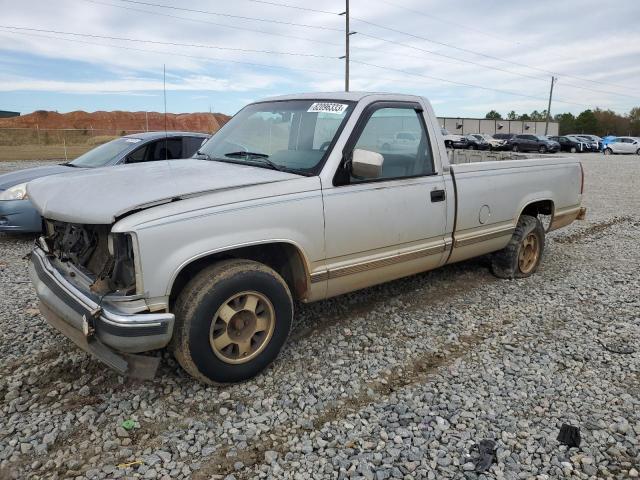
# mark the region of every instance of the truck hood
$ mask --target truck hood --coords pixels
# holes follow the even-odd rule
[[[88,169],[67,174],[34,180],[27,185],[27,192],[31,201],[42,216],[49,219],[82,224],[111,224],[118,218],[130,212],[181,199],[233,188],[282,181],[300,177],[294,174],[245,165],[193,159],[185,159],[125,165],[101,169]]]
[[[54,165],[24,169],[1,175],[0,176],[0,190],[5,190],[13,186],[39,178],[47,176],[70,172],[74,171],[75,168],[57,164],[59,165]]]

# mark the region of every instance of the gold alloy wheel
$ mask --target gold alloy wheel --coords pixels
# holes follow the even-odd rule
[[[536,265],[539,255],[539,242],[537,237],[532,231],[522,242],[518,257],[518,264],[520,271],[524,274],[530,273]]]
[[[210,345],[216,356],[226,363],[237,364],[248,362],[262,352],[269,342],[275,327],[275,310],[270,300],[262,294],[255,291],[245,291],[232,296],[223,303],[216,313],[211,324],[209,338]]]

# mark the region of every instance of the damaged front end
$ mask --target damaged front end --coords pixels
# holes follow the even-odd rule
[[[173,332],[174,315],[158,308],[152,311],[143,295],[139,269],[136,263],[136,245],[133,236],[127,233],[111,233],[110,225],[87,225],[45,220],[44,233],[38,240],[31,257],[31,277],[41,302],[41,310],[48,322],[83,349],[91,353],[123,375],[145,378],[153,377],[160,358],[132,354],[163,348],[169,343]]]
[[[131,236],[125,233],[110,233],[110,225],[85,225],[46,220],[45,225],[46,235],[40,238],[40,245],[45,244],[47,252],[60,262],[79,270],[91,281],[89,288],[91,292],[100,295],[114,295],[125,296],[134,295],[137,290],[133,242]]]

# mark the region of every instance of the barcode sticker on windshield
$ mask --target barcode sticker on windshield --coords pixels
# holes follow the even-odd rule
[[[337,114],[341,114],[348,108],[347,104],[334,103],[320,102],[316,102],[318,103],[313,103],[307,111],[308,112],[318,112]]]

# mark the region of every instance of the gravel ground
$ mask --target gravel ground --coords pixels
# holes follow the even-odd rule
[[[485,257],[297,309],[298,321],[288,345],[273,366],[254,380],[226,388],[204,387],[185,375],[167,353],[157,379],[142,383],[125,379],[107,370],[50,328],[40,316],[23,257],[30,250],[30,237],[0,236],[0,319],[3,325],[0,336],[0,478],[260,478],[471,479],[634,478],[640,470],[640,277],[637,272],[640,261],[640,161],[637,156],[604,158],[585,154],[587,220],[550,234],[540,272],[527,280],[501,281],[491,275]],[[485,438],[496,441],[496,458],[487,473],[474,473],[477,444]],[[555,440],[563,423],[581,428],[581,448],[567,448]],[[0,171],[16,168],[18,163],[3,162]],[[135,428],[126,431],[121,424],[130,418]]]

